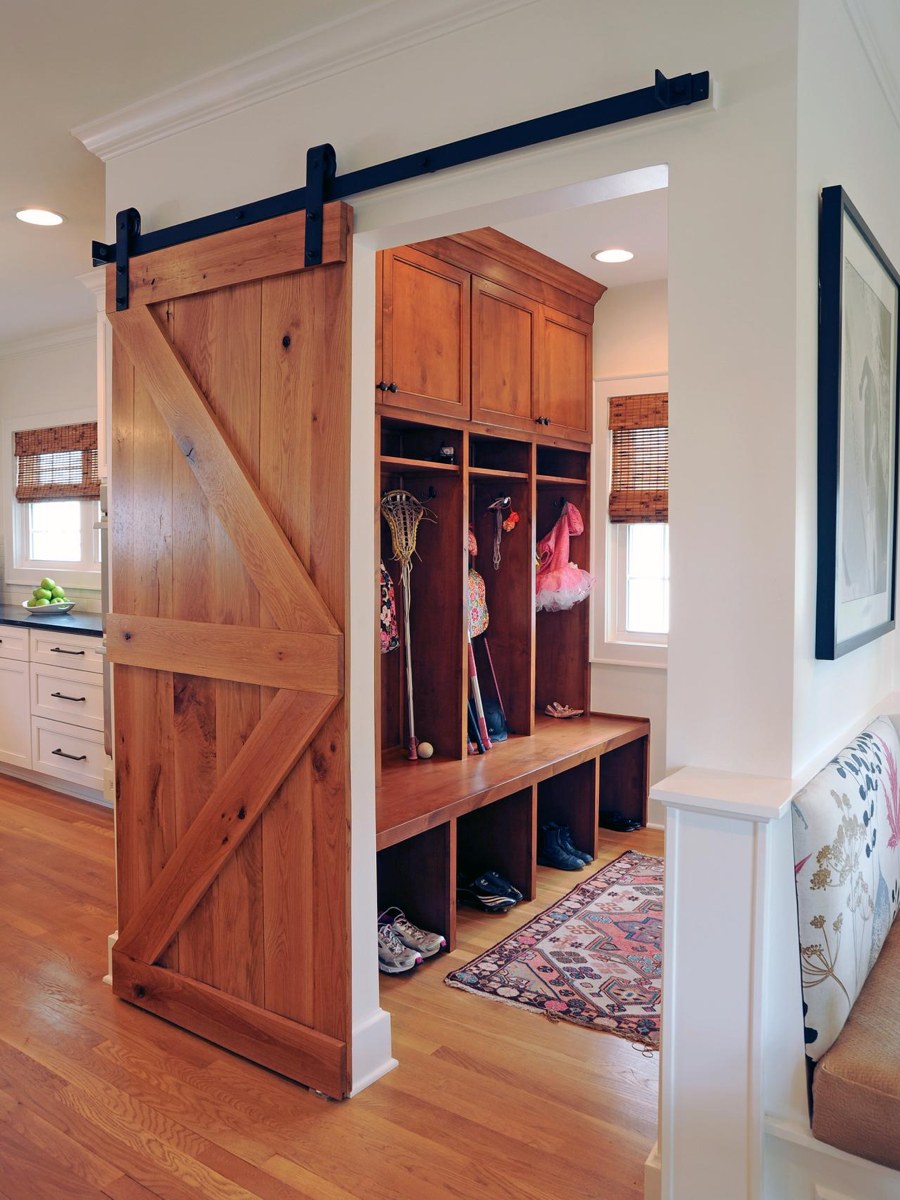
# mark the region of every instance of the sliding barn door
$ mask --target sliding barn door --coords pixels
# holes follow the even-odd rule
[[[115,312],[114,265],[109,268],[107,308],[114,333],[110,540],[113,612],[108,619],[108,647],[114,670],[119,938],[112,955],[115,994],[226,1048],[335,1097],[346,1095],[350,1085],[349,800],[343,645],[347,600],[351,209],[335,203],[325,209],[323,265],[304,270],[304,212],[132,259],[128,310]]]

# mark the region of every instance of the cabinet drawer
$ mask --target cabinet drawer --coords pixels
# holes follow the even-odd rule
[[[86,728],[103,731],[103,691],[102,676],[92,672],[59,668],[55,669],[36,663],[31,663],[31,709],[32,715],[70,723]]]
[[[39,717],[32,717],[32,766],[34,770],[64,779],[98,791],[102,789],[105,758],[102,733]]]
[[[83,635],[37,630],[32,628],[29,632],[31,637],[30,656],[32,663],[42,663],[56,668],[61,666],[67,668],[102,673],[101,638]]]
[[[14,626],[0,625],[0,658],[27,661],[29,656],[29,630],[25,628],[19,628]]]

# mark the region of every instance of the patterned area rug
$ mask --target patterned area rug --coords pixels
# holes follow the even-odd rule
[[[628,850],[498,945],[446,977],[446,984],[555,1018],[606,1031],[656,1049],[659,1040],[663,893],[663,859]]]

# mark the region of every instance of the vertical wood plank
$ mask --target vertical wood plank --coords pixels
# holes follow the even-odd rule
[[[348,525],[348,488],[335,489],[333,481],[349,477],[349,272],[325,267],[317,271],[263,281],[260,488],[339,624],[345,626]],[[347,837],[349,785],[346,764],[345,705],[340,703],[263,817],[264,873],[266,924],[266,1005],[336,1037],[346,1038],[349,1030],[349,956],[347,947],[349,872]],[[322,962],[334,966],[327,990],[322,984]]]
[[[174,723],[173,674],[117,667],[115,681],[116,766],[120,809],[133,811],[130,831],[123,849],[121,867],[129,877],[130,896],[143,896],[178,842],[173,763]],[[131,558],[113,577],[118,612],[137,615],[172,617],[173,587],[172,439],[146,388],[135,378],[130,432],[121,426],[121,433],[132,443],[131,476],[130,527],[120,526],[114,510],[111,541],[112,562]],[[177,946],[172,946],[159,960],[164,966],[177,967]],[[121,529],[126,553],[120,554],[117,540]],[[114,401],[114,424],[120,425]]]
[[[183,837],[216,784],[216,702],[215,681],[177,672],[173,677],[174,719],[173,765],[177,833]],[[173,509],[173,615],[180,619],[208,622],[213,619],[214,564],[212,544],[213,516],[182,454],[175,452],[172,467]],[[166,330],[170,339],[183,355],[199,385],[208,395],[210,359],[215,350],[210,328],[211,297],[204,294],[168,302]],[[185,974],[214,985],[216,961],[210,909],[215,900],[216,882],[178,934],[179,970]]]
[[[260,373],[260,489],[303,563],[310,569],[310,496],[313,443],[313,371],[306,352],[306,324],[313,316],[304,309],[299,276],[290,274],[262,282]],[[311,790],[312,771],[309,753],[295,767],[261,819],[265,932],[265,1002],[271,1010],[311,1025],[314,1019],[313,983],[316,973],[311,916],[316,897],[312,866],[314,837]],[[263,689],[262,706],[264,711],[273,696],[269,689]],[[267,624],[269,619],[263,612],[260,624]]]

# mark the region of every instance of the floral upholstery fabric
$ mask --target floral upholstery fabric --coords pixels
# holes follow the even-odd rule
[[[380,650],[383,655],[395,649],[399,646],[399,635],[396,602],[394,584],[383,562],[380,563],[380,612],[379,616],[380,630]]]
[[[793,800],[793,833],[807,1055],[815,1062],[833,1045],[882,947],[900,905],[900,792],[897,787],[900,740],[891,718],[880,716],[830,762]]]

